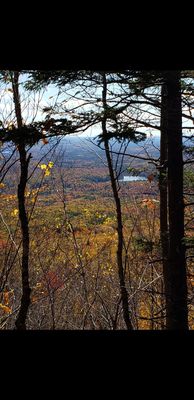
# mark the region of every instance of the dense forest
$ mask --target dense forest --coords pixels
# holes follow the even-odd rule
[[[0,330],[194,330],[194,275],[193,270],[194,250],[194,168],[194,71],[190,70],[133,70],[111,71],[69,70],[52,71],[30,70],[1,70],[0,75]]]

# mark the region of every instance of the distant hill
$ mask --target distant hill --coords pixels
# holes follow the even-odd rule
[[[66,163],[72,162],[76,160],[79,160],[83,162],[89,162],[93,161],[101,164],[103,159],[105,162],[105,154],[102,143],[99,148],[97,139],[90,139],[86,137],[76,136],[67,136],[61,140],[57,147],[56,153],[58,153],[60,161]],[[113,152],[125,152],[129,154],[138,154],[142,156],[148,152],[151,156],[155,157],[159,156],[159,137],[155,137],[151,140],[149,139],[143,142],[136,144],[132,142],[128,142],[127,149],[115,140],[109,141]],[[32,149],[32,153],[34,158],[38,157],[39,159],[40,154],[47,153],[50,146],[56,142],[52,139],[49,144],[45,146],[41,145],[37,145]]]

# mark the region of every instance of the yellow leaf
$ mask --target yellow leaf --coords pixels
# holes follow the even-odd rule
[[[13,123],[9,123],[8,126],[8,130],[13,130],[15,127]]]
[[[45,176],[49,176],[50,175],[50,171],[47,169],[46,168],[45,175]]]
[[[11,213],[11,217],[12,216],[16,217],[17,216],[19,212],[18,209],[14,209]]]
[[[3,311],[7,313],[10,313],[12,311],[10,307],[6,306],[1,303],[0,304],[0,309],[1,307]]]
[[[9,302],[9,291],[7,291],[3,293],[3,300],[6,306],[8,306]]]
[[[45,164],[41,164],[40,167],[42,170],[46,169],[47,167],[47,165]]]
[[[5,184],[4,183],[0,183],[0,188],[6,187],[5,186]]]
[[[55,163],[50,161],[48,164],[48,167],[51,168],[53,167],[54,164]]]

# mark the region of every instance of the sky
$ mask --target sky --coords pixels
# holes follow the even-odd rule
[[[34,120],[39,121],[46,118],[46,113],[42,112],[45,107],[51,107],[55,105],[56,99],[61,100],[65,100],[64,94],[59,95],[59,90],[54,85],[50,85],[45,89],[41,90],[39,93],[35,92],[28,93],[26,94],[20,85],[20,93],[22,104],[22,113],[24,121],[27,124],[31,123]],[[15,114],[13,104],[13,95],[11,91],[11,84],[1,85],[0,90],[0,121],[5,123],[11,121]],[[101,132],[101,126],[93,126],[80,135],[93,138]],[[80,99],[72,99],[70,100],[66,98],[66,103],[65,104],[67,108],[77,107],[81,107],[86,100]],[[142,131],[146,133],[148,137],[151,136],[155,137],[160,136],[160,132],[161,131],[143,127],[141,128],[138,127],[138,131]],[[193,124],[189,121],[184,121],[185,126],[190,126]],[[145,107],[145,109],[143,117],[148,118],[149,114],[147,113]],[[23,76],[21,80],[26,81],[26,76]],[[75,93],[76,89],[73,91],[75,95]],[[94,96],[97,94],[95,92]],[[158,122],[159,124],[159,117]]]

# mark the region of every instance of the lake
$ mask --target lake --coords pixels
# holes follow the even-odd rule
[[[126,182],[141,181],[147,181],[147,178],[142,176],[123,176],[123,179],[118,181],[122,182]]]

